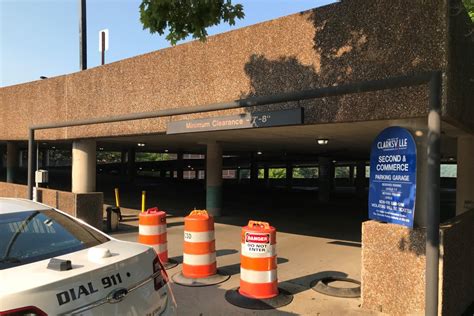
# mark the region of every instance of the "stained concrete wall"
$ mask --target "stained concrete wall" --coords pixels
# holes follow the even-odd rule
[[[448,10],[446,1],[430,1],[386,0],[381,1],[347,0],[327,6],[210,37],[205,43],[196,41],[72,74],[0,89],[0,140],[26,139],[28,125],[98,117],[220,102],[246,97],[279,93],[422,72],[435,69],[446,70],[448,61]],[[417,117],[425,115],[428,102],[426,88],[419,87],[387,91],[269,106],[273,109],[305,106],[305,124],[383,119]],[[37,137],[41,139],[63,139],[163,132],[170,118],[139,121],[135,123],[116,123],[107,125],[42,131]],[[173,117],[172,120],[242,112],[241,109],[189,116]]]
[[[101,192],[74,194],[74,193],[61,191],[42,188],[39,188],[38,197],[38,201],[45,204],[58,209],[83,220],[89,224],[99,229],[102,229],[103,207],[103,193]],[[4,197],[27,198],[27,186],[23,185],[0,182],[0,197]]]
[[[426,258],[425,254],[426,230],[418,228],[411,230],[401,226],[390,224],[385,224],[374,221],[363,222],[362,229],[362,308],[379,311],[395,315],[403,315],[424,312],[425,294],[425,276]],[[460,315],[472,302],[474,295],[474,253],[474,209],[442,224],[440,228],[440,259],[439,274],[440,284],[439,310],[441,315]]]

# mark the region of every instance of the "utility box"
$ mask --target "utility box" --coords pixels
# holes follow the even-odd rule
[[[35,173],[35,182],[39,184],[44,183],[48,183],[48,171],[46,170],[37,170]]]

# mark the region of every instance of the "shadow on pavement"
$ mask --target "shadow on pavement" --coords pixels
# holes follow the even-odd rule
[[[218,249],[220,250],[216,250],[216,257],[224,256],[226,255],[230,255],[238,253],[238,251],[234,249]],[[176,257],[169,258],[172,259],[180,263],[184,262],[183,261],[183,256],[176,256]]]
[[[322,271],[319,272],[284,281],[279,283],[279,286],[285,289],[294,295],[312,288],[311,287],[311,282],[318,279],[330,276],[339,277],[347,277],[348,274],[338,271]]]

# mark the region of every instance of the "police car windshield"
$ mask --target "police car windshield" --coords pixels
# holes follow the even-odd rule
[[[69,253],[101,244],[108,241],[109,239],[95,231],[54,210],[42,210],[40,211],[29,211],[12,213],[0,214],[0,269],[4,269],[38,261]]]

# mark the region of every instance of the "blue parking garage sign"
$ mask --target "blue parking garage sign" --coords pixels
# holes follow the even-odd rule
[[[408,130],[400,127],[389,127],[381,132],[376,138],[372,144],[370,166],[369,209],[369,218],[379,221],[402,225],[412,228],[415,208],[416,190],[416,144],[412,135]]]

